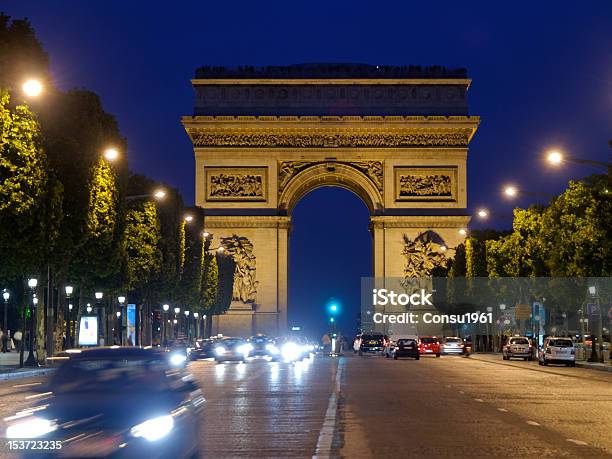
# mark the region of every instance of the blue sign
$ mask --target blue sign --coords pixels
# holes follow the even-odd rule
[[[126,322],[127,320],[127,340],[126,345],[131,346],[135,346],[136,336],[136,304],[128,304],[127,307]]]

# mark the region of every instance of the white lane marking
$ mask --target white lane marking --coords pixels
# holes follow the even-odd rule
[[[531,421],[529,420],[525,422],[528,424],[534,426],[540,426],[540,424],[534,421]]]
[[[569,438],[565,440],[572,443],[573,443],[577,445],[583,446],[587,446],[589,444],[583,441],[572,439]]]
[[[43,383],[41,382],[32,382],[34,383],[29,383],[13,385],[12,387],[16,388],[21,387],[26,387],[40,385]]]
[[[508,412],[508,410],[503,408],[497,408],[498,411],[503,412]]]
[[[483,402],[483,399],[477,398],[475,398],[474,401],[479,402]]]
[[[319,434],[315,452],[313,458],[331,457],[333,437],[336,429],[337,417],[338,399],[340,394],[341,384],[341,376],[342,374],[344,361],[341,361],[336,369],[334,389],[329,398],[328,405],[322,427]]]
[[[465,392],[463,391],[459,391],[460,394],[465,394]]]

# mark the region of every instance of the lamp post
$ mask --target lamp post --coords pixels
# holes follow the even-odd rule
[[[588,287],[588,292],[591,297],[595,302],[593,305],[596,309],[599,320],[599,332],[597,338],[599,345],[599,354],[596,349],[595,334],[595,330],[593,326],[591,328],[591,336],[592,340],[591,351],[591,355],[588,360],[590,362],[597,362],[604,363],[603,346],[603,330],[602,332],[603,322],[601,308],[599,301],[598,291],[597,286],[593,285]],[[592,308],[591,315],[596,315],[592,314],[594,312]]]
[[[557,167],[561,166],[564,163],[574,163],[574,164],[591,166],[597,168],[607,171],[612,164],[600,161],[593,160],[587,159],[577,158],[565,155],[561,152],[557,150],[552,150],[547,153],[546,158],[547,162],[551,165]]]
[[[119,345],[123,345],[124,339],[123,334],[124,336],[123,327],[123,319],[124,305],[126,301],[126,297],[124,296],[118,296],[119,308],[119,310],[117,316],[118,321],[117,322],[119,341]]]
[[[179,326],[178,323],[178,319],[180,311],[180,309],[179,307],[175,307],[174,310],[175,318],[173,322],[174,326],[174,337],[175,339],[178,338],[178,330]]]
[[[489,324],[487,320],[486,325],[486,335],[487,333],[486,342],[486,347],[485,351],[488,352],[490,347],[491,351],[493,351],[493,347],[491,346],[489,330]],[[493,307],[487,305],[486,310],[489,314],[493,312]]]
[[[189,316],[190,312],[187,310],[184,311],[185,317],[185,333],[187,337],[187,341],[190,342],[190,338],[189,321]]]
[[[7,316],[8,302],[10,298],[10,293],[5,289],[4,288],[3,294],[4,304],[3,323],[3,327],[4,333],[7,333]]]
[[[195,339],[197,340],[199,337],[199,314],[198,312],[194,312],[193,315],[195,319]]]
[[[167,318],[167,314],[170,308],[169,304],[165,304],[162,306],[163,312],[163,326],[162,331],[163,335],[162,340],[162,344],[164,347],[167,346],[167,322],[168,322]]]
[[[102,326],[103,322],[101,307],[100,302],[102,300],[103,296],[103,292],[95,292],[96,306],[96,315],[98,318],[98,345],[102,344],[101,343],[101,339],[104,335],[104,330],[102,330]]]
[[[499,337],[499,350],[501,353],[502,349],[502,334],[503,328],[502,324],[506,324],[507,319],[502,322],[501,321],[501,317],[500,318]],[[500,316],[504,316],[503,315],[507,305],[504,304],[500,304],[499,306],[500,312]]]
[[[65,348],[71,348],[71,315],[70,298],[73,292],[73,287],[67,284],[65,287],[66,298],[68,307],[66,311],[66,337]]]
[[[35,317],[34,313],[35,306],[38,302],[34,292],[37,286],[37,278],[32,278],[28,280],[28,286],[31,290],[32,294],[32,301],[30,304],[30,329],[29,350],[28,357],[24,365],[28,367],[35,367],[39,366],[37,361],[34,356],[34,347]]]

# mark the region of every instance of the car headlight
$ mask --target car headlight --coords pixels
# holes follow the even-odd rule
[[[223,355],[226,351],[226,349],[222,346],[217,346],[215,349],[215,353],[218,355]]]
[[[254,348],[253,347],[250,343],[245,343],[245,344],[238,346],[237,349],[238,352],[244,355],[248,355]]]
[[[36,417],[31,417],[23,421],[9,426],[6,431],[6,438],[15,439],[19,439],[38,438],[56,430],[58,425],[53,421],[47,419]]]
[[[186,357],[184,354],[178,353],[173,353],[170,357],[170,361],[171,365],[176,366],[180,366],[186,361]]]
[[[283,345],[281,350],[282,354],[284,360],[290,361],[295,360],[299,357],[301,352],[300,347],[296,344],[292,342],[288,342]]]
[[[160,439],[164,437],[173,429],[174,423],[173,417],[169,415],[166,415],[150,419],[131,428],[130,433],[133,437],[145,439],[152,442]]]
[[[272,354],[278,354],[279,352],[279,350],[275,345],[271,344],[267,344],[266,346],[266,350]]]

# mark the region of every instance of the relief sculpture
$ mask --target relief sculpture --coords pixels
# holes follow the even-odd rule
[[[235,263],[235,269],[233,289],[233,301],[240,301],[244,303],[255,303],[257,291],[256,270],[256,258],[253,252],[253,244],[248,238],[239,236],[235,234],[229,237],[221,237],[221,244],[227,254],[231,255]]]
[[[399,181],[399,196],[402,197],[452,197],[452,179],[450,175],[438,174],[433,175],[401,175]]]
[[[404,278],[407,279],[430,277],[437,268],[447,269],[448,265],[448,259],[441,251],[442,244],[441,241],[437,241],[432,237],[431,232],[426,232],[421,234],[412,240],[406,235],[403,236],[404,242],[404,247],[402,254],[406,259],[406,263],[404,271]]]
[[[263,179],[261,175],[250,175],[252,174],[242,175],[219,174],[210,176],[210,180],[209,197],[263,197]]]

